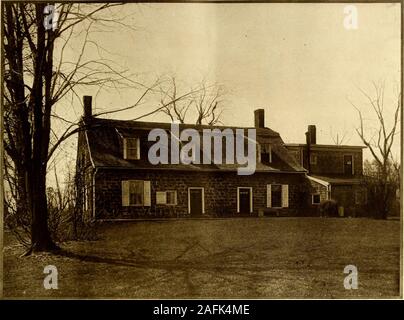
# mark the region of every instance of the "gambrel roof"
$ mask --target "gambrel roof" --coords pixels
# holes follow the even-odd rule
[[[85,123],[88,128],[85,132],[86,136],[85,140],[88,145],[93,166],[100,168],[131,169],[154,169],[202,171],[234,171],[241,166],[237,164],[192,164],[188,165],[182,164],[163,164],[153,165],[148,161],[147,154],[149,147],[156,142],[148,141],[148,135],[151,130],[156,128],[165,129],[169,134],[171,127],[171,123],[166,123],[116,120],[96,118],[93,118]],[[256,129],[257,141],[259,144],[266,143],[270,144],[272,152],[272,159],[271,163],[257,163],[256,168],[256,172],[280,172],[301,173],[306,172],[288,151],[282,139],[278,133],[268,128],[237,127],[179,124],[180,130],[192,128],[200,132],[204,129]],[[141,155],[139,160],[131,160],[123,158],[123,138],[140,137],[140,143]]]

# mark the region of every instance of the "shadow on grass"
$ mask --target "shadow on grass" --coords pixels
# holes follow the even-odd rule
[[[268,267],[260,266],[256,264],[248,265],[240,265],[239,263],[233,264],[232,254],[240,254],[245,255],[243,260],[248,261],[250,257],[249,250],[253,246],[249,246],[242,248],[235,248],[231,247],[221,251],[212,253],[198,242],[189,245],[186,249],[172,259],[160,260],[153,260],[131,250],[129,257],[109,257],[90,254],[82,254],[63,249],[54,253],[58,256],[77,260],[81,262],[109,264],[110,265],[146,269],[152,268],[157,269],[163,269],[169,271],[187,271],[191,269],[208,272],[209,271],[222,271],[236,273],[243,271],[248,271],[253,270],[257,272],[264,271],[268,271]],[[203,255],[195,256],[190,259],[186,259],[187,254],[199,247],[206,253]]]

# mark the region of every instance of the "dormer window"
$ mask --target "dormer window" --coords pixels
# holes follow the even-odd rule
[[[311,154],[310,157],[310,164],[313,165],[317,165],[317,155],[315,154]]]
[[[132,159],[136,160],[140,159],[140,140],[137,136],[133,138],[124,138],[123,142],[124,152],[124,159]]]
[[[260,144],[260,159],[262,163],[271,163],[272,161],[272,154],[271,145],[268,143],[263,143],[265,144]]]

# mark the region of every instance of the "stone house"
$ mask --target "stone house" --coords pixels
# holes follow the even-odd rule
[[[311,188],[311,195],[309,200],[313,206],[318,205],[321,201],[332,199],[338,203],[340,216],[359,216],[365,214],[367,199],[367,193],[363,175],[363,151],[364,147],[360,146],[336,145],[329,145],[317,144],[316,129],[315,125],[309,125],[306,134],[306,144],[286,144],[287,148],[292,152],[297,162],[307,170],[307,177],[310,182]]]
[[[270,215],[283,216],[303,215],[307,211],[316,214],[317,202],[335,195],[344,194],[346,184],[334,189],[335,182],[322,178],[323,171],[313,171],[308,175],[309,170],[304,159],[307,151],[303,145],[286,145],[278,133],[265,126],[264,109],[259,109],[254,112],[254,127],[256,134],[256,162],[254,175],[239,175],[237,170],[241,165],[229,163],[189,164],[178,163],[152,164],[148,157],[150,149],[155,142],[149,140],[149,135],[152,130],[158,128],[170,134],[171,123],[163,123],[102,119],[92,116],[91,96],[84,96],[84,114],[78,138],[78,147],[76,167],[76,183],[78,190],[78,204],[82,207],[85,220],[143,219],[170,217],[206,217]],[[362,168],[358,163],[361,159],[361,148],[354,147],[352,154],[355,164],[355,169],[349,177],[337,176],[341,179],[353,180],[360,177]],[[193,129],[202,134],[205,129],[241,129],[232,127],[180,124],[179,129]],[[320,169],[324,150],[312,147],[318,157],[318,165]],[[222,137],[222,145],[228,147],[224,142],[227,137]],[[347,150],[340,148],[342,157]],[[201,146],[200,153],[207,152]],[[172,145],[170,140],[167,148],[170,149]],[[210,151],[214,153],[214,142]]]

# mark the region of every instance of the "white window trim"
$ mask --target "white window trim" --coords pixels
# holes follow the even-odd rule
[[[139,160],[140,158],[140,138],[138,137],[126,137],[128,138],[123,138],[123,147],[124,159],[133,160]],[[136,158],[128,158],[127,140],[129,139],[136,139],[136,149],[137,153]]]
[[[128,192],[129,200],[129,206],[136,207],[140,207],[144,206],[145,201],[144,196],[144,188],[145,190],[144,180],[128,180],[129,182],[129,194]],[[131,204],[130,199],[130,184],[133,182],[142,182],[142,191],[143,189],[142,196],[142,203],[140,204]]]
[[[262,148],[261,144],[257,143],[258,154],[257,157],[259,163],[261,163],[262,162],[261,157],[262,152]],[[269,163],[272,163],[272,145],[268,143],[265,144],[268,145],[269,149],[268,156],[269,154],[268,159]]]
[[[289,184],[276,183],[266,184],[266,188],[267,196],[266,194],[267,204],[267,208],[280,209],[285,208],[289,208],[290,199],[289,197]],[[280,207],[276,207],[272,206],[272,186],[275,186],[273,185],[277,185],[281,186],[281,205]],[[287,188],[288,196],[288,206],[286,207],[283,206],[283,198],[284,186],[288,186]],[[271,197],[270,195],[271,201],[271,203],[268,203],[268,192],[271,192]],[[270,188],[267,187],[270,186]]]
[[[203,190],[202,191],[202,214],[205,214],[205,206],[204,204],[205,202],[204,187],[188,187],[188,214],[192,213],[191,212],[190,194],[190,190],[195,189]]]
[[[319,193],[313,193],[311,196],[312,202],[311,200],[312,204],[313,205],[319,205],[321,201],[321,194]],[[320,202],[319,203],[315,203],[314,200],[314,196],[317,195],[320,197]]]
[[[266,187],[266,207],[268,208],[272,208],[272,193],[271,195],[272,190],[272,186],[271,184],[267,184]]]
[[[272,163],[272,147],[273,146],[269,145],[269,163]]]
[[[172,206],[176,206],[178,202],[177,201],[177,191],[175,190],[166,190],[162,191],[156,191],[156,205],[163,205]],[[173,192],[175,196],[175,202],[173,203],[167,203],[167,199],[168,199],[167,195],[169,192]],[[163,203],[157,203],[157,194],[160,193],[161,193],[165,195],[165,202]]]
[[[123,183],[126,182],[128,183],[128,200],[127,205],[123,205],[123,206],[132,207],[150,207],[151,205],[151,181],[147,180],[144,180],[133,179],[129,180],[123,180],[121,181],[122,187],[123,189]],[[142,203],[140,204],[131,204],[130,201],[130,184],[133,182],[142,182],[143,188],[142,199]],[[146,192],[148,195],[148,197],[146,197]]]
[[[240,213],[240,202],[239,193],[240,189],[249,189],[250,191],[250,213],[254,212],[253,211],[253,188],[251,187],[237,187],[237,213]]]

